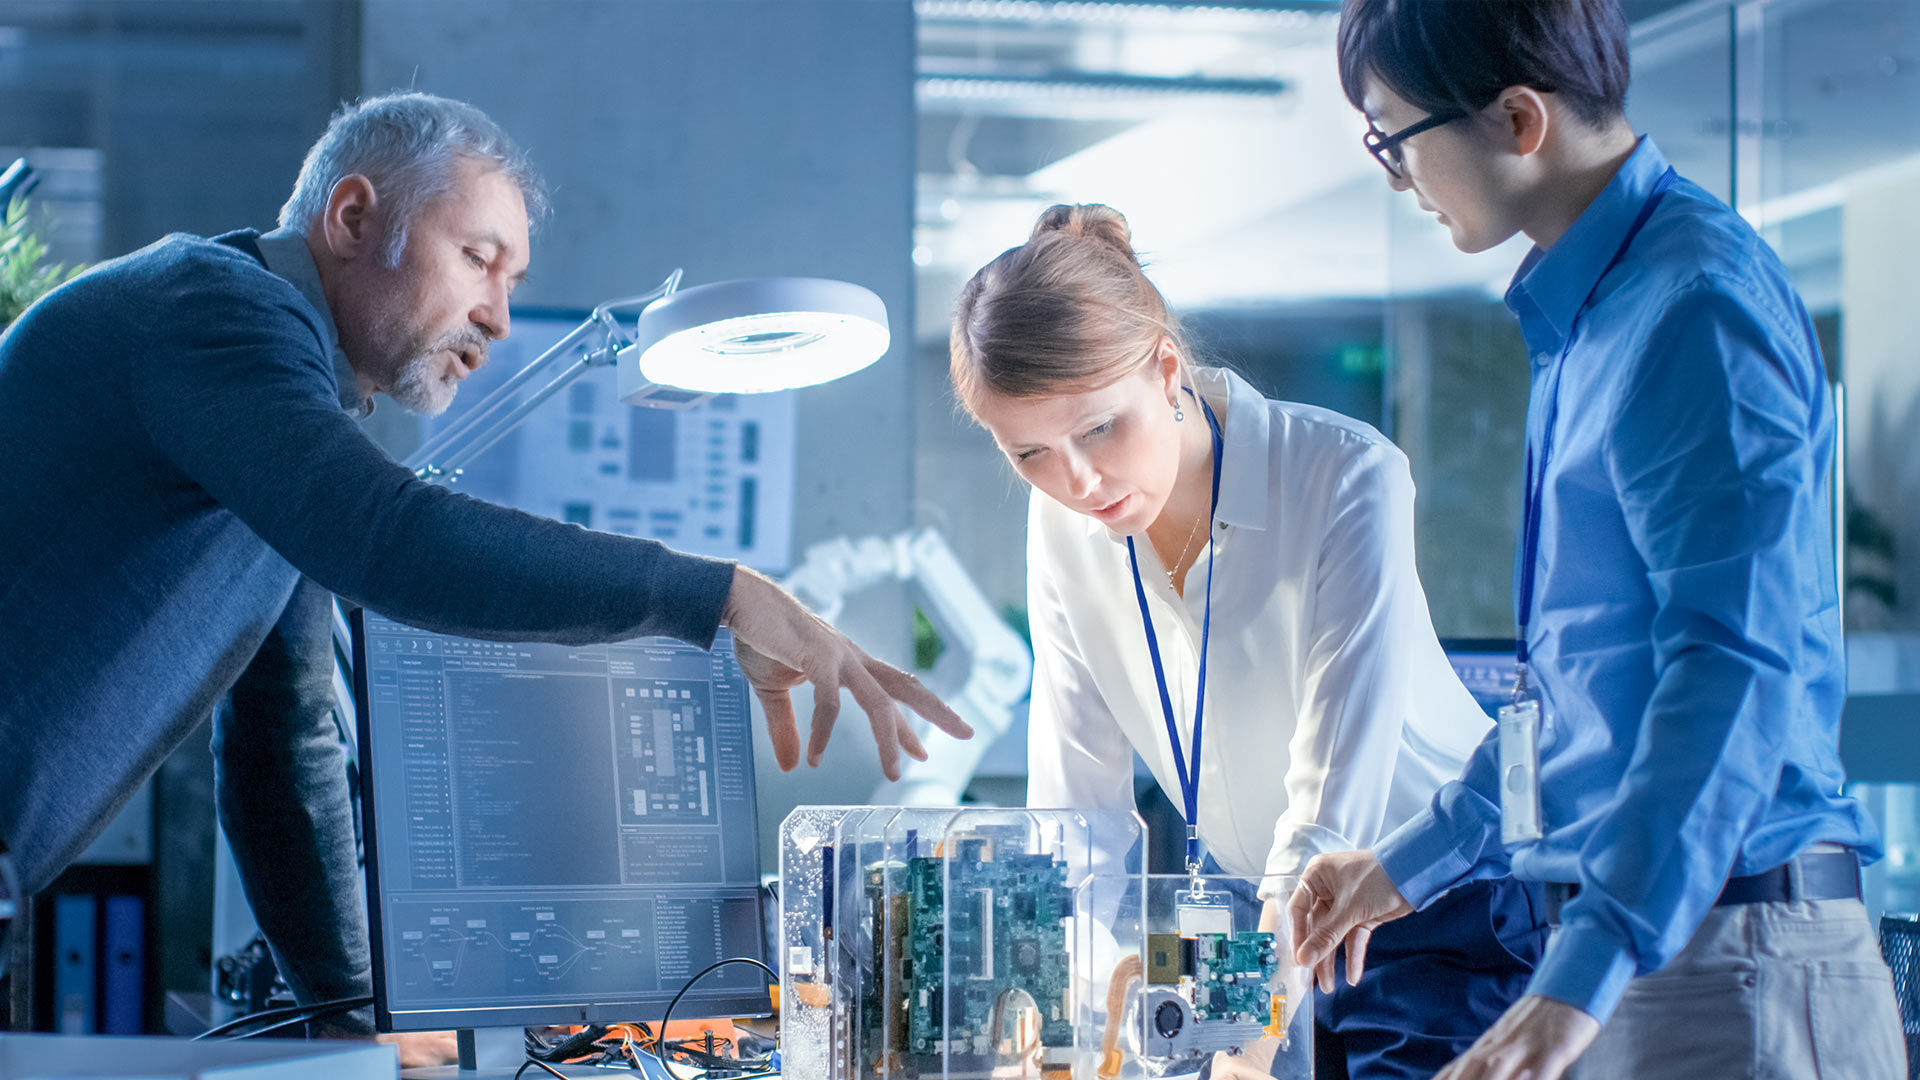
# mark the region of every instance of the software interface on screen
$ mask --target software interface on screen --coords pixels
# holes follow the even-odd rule
[[[590,1003],[654,1002],[653,1012],[703,968],[723,956],[762,955],[748,690],[725,634],[710,653],[663,638],[593,646],[491,643],[428,633],[365,612],[360,650],[376,859],[376,927],[387,1013]],[[694,1017],[701,1002],[758,991],[765,982],[755,969],[736,964],[709,975],[681,1006]]]

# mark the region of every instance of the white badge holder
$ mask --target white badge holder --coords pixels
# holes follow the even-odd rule
[[[1201,934],[1232,934],[1234,930],[1233,919],[1233,895],[1223,889],[1208,890],[1203,879],[1195,873],[1190,879],[1190,887],[1174,893],[1176,925],[1177,932],[1186,938]]]
[[[1518,697],[1514,703],[1500,708],[1497,714],[1502,843],[1510,848],[1543,839],[1538,745],[1541,728],[1541,705],[1538,697]]]

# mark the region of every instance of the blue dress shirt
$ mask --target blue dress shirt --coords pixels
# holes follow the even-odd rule
[[[1550,717],[1540,745],[1545,839],[1507,851],[1500,842],[1496,737],[1482,742],[1462,776],[1377,848],[1384,869],[1416,907],[1467,879],[1501,876],[1580,883],[1529,989],[1607,1019],[1631,977],[1661,969],[1688,941],[1728,878],[1773,868],[1815,842],[1838,842],[1878,858],[1878,834],[1860,805],[1843,795],[1837,731],[1844,697],[1844,660],[1833,563],[1828,479],[1835,425],[1814,329],[1779,259],[1739,216],[1690,181],[1674,182],[1619,264],[1606,268],[1668,164],[1649,138],[1557,244],[1528,254],[1507,294],[1531,354],[1530,445],[1540,447],[1557,365],[1559,409],[1551,456],[1543,469],[1537,593],[1528,644]]]

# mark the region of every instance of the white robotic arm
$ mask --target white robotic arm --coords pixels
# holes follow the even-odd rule
[[[926,683],[976,731],[973,740],[961,742],[932,736],[928,762],[907,761],[900,783],[881,785],[868,802],[915,806],[956,805],[984,754],[1012,723],[1012,710],[1030,691],[1032,660],[1028,645],[997,614],[937,531],[930,528],[903,532],[890,537],[840,538],[810,547],[783,585],[829,622],[837,619],[847,595],[887,580],[909,580],[926,615],[946,645]],[[918,730],[925,734],[929,726],[916,720]]]

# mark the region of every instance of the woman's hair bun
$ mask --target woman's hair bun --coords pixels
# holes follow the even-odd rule
[[[1071,236],[1092,239],[1110,247],[1130,261],[1137,263],[1137,257],[1132,247],[1130,230],[1125,216],[1110,206],[1096,204],[1057,204],[1044,211],[1034,226],[1029,242],[1037,241],[1046,234],[1056,232]]]

